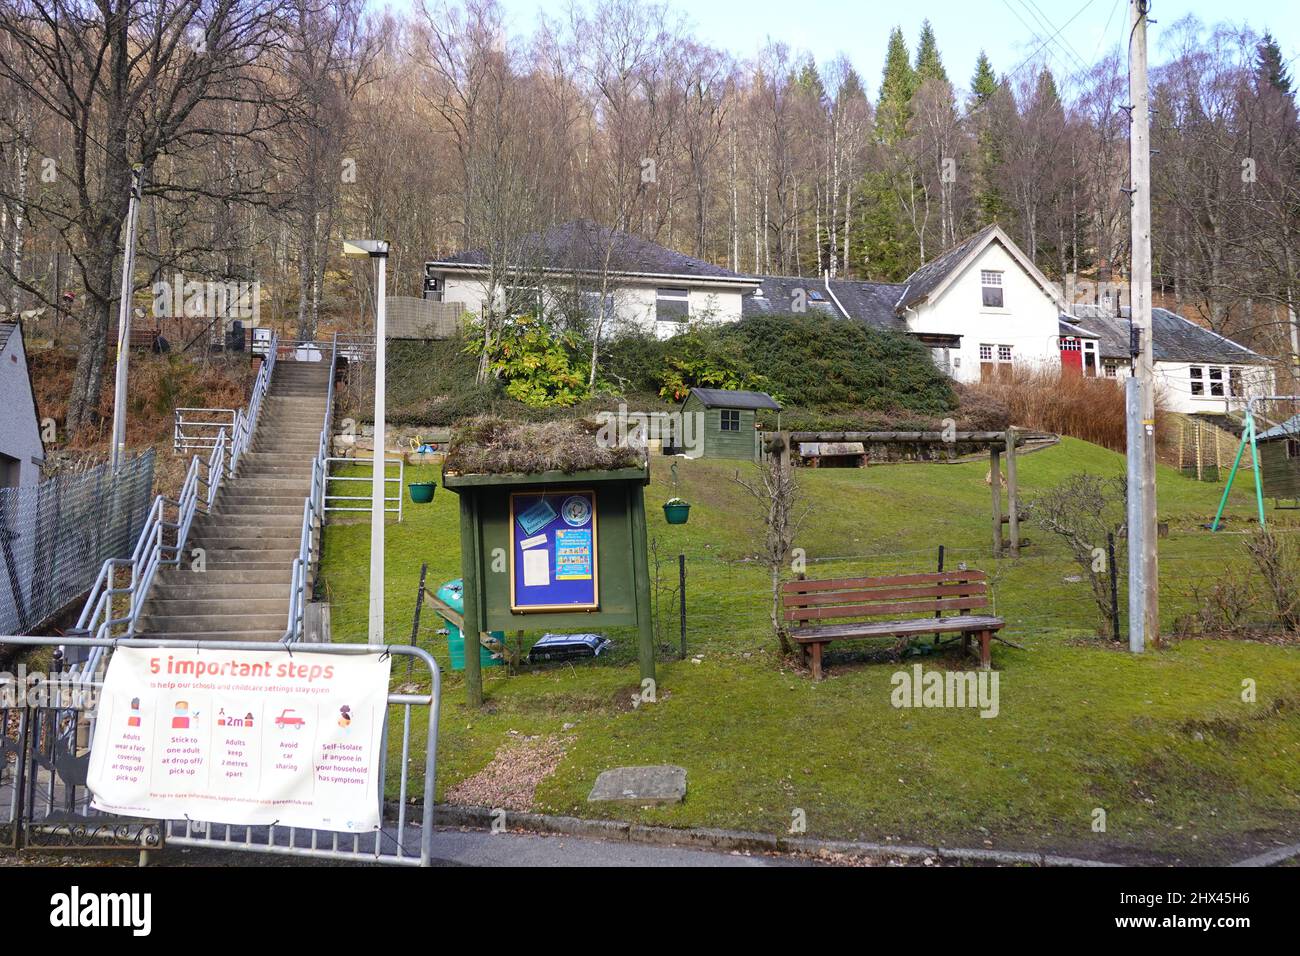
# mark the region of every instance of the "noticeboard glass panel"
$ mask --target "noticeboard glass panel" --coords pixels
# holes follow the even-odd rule
[[[537,612],[594,609],[599,607],[599,572],[596,497],[594,490],[584,489],[544,493],[513,492],[510,496],[510,552],[511,610],[515,612]]]

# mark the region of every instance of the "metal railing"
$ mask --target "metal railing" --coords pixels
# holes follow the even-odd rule
[[[251,436],[274,367],[275,341],[273,336],[271,355],[259,371],[247,412],[237,412],[233,435],[221,428],[205,463],[196,454],[191,461],[178,499],[157,495],[130,559],[106,560],[86,601],[74,632],[98,639],[132,637],[158,570],[165,566],[179,566],[196,513],[208,513],[215,502],[225,476],[233,472],[238,458]],[[104,651],[103,646],[94,646],[83,666],[83,674],[90,675],[100,664]]]
[[[326,459],[326,476],[327,488],[324,498],[324,512],[371,512],[372,495],[345,495],[328,492],[328,482],[362,482],[369,486],[373,476],[350,476],[329,474],[329,466],[335,463],[360,466],[369,466],[373,470],[373,459],[331,457]],[[384,466],[396,464],[400,470],[398,476],[385,477],[385,513],[396,514],[400,524],[403,514],[404,458],[384,458]],[[389,496],[387,486],[390,482],[396,484],[396,494]],[[365,502],[365,504],[338,504],[333,502]]]
[[[389,692],[379,755],[378,777],[386,808],[380,828],[367,834],[274,825],[239,825],[186,820],[132,820],[94,809],[79,760],[94,743],[103,673],[52,674],[41,683],[0,676],[0,791],[0,847],[7,837],[20,846],[56,845],[63,849],[111,846],[151,850],[167,844],[215,849],[406,866],[430,866],[431,860],[442,673],[433,657],[421,647],[340,644],[293,648],[292,654],[357,655],[385,653],[420,661],[428,668],[428,675],[415,675],[420,685],[428,681],[428,693]],[[147,648],[291,652],[286,644],[137,638],[134,643]],[[0,636],[0,644],[85,647],[102,653],[114,643],[111,639]],[[422,732],[416,720],[416,708],[427,708]]]
[[[174,409],[173,452],[177,454],[195,451],[210,450],[217,440],[217,434],[222,431],[233,432],[239,413],[234,409],[181,407]]]
[[[302,639],[305,608],[308,598],[308,586],[312,578],[312,572],[319,559],[319,547],[315,532],[324,525],[325,489],[333,424],[334,386],[338,357],[338,337],[336,332],[328,344],[320,343],[294,343],[294,354],[319,352],[323,358],[327,347],[329,358],[329,377],[324,421],[319,437],[317,454],[312,464],[310,491],[304,502],[298,554],[293,560],[286,631],[282,639],[286,643],[294,643]]]

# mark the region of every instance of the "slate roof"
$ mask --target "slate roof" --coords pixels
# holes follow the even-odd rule
[[[1207,362],[1244,365],[1268,364],[1269,359],[1233,341],[1168,310],[1157,308],[1152,310],[1153,321],[1153,358],[1159,362]],[[1119,317],[1092,314],[1084,316],[1062,316],[1063,320],[1097,333],[1099,340],[1099,353],[1104,358],[1130,359],[1128,308],[1123,308]]]
[[[13,331],[17,328],[17,324],[12,322],[0,322],[0,351],[6,346],[9,338]]]
[[[550,271],[579,272],[599,272],[605,270],[605,251],[612,248],[608,266],[611,272],[744,282],[754,281],[743,275],[667,248],[651,241],[586,220],[574,220],[531,235],[523,241],[524,257]],[[490,259],[484,250],[469,250],[430,262],[433,266],[467,267],[486,266]]]
[[[884,330],[906,332],[908,328],[905,319],[896,311],[896,305],[905,288],[903,284],[831,279],[831,288],[838,300],[850,317],[860,320],[870,327]]]
[[[932,293],[962,261],[997,228],[996,224],[991,224],[916,270],[904,283],[905,289],[898,307],[906,308]]]
[[[826,292],[824,282],[819,279],[782,276],[757,276],[758,287],[742,297],[742,316],[765,315],[789,315],[794,313],[799,290],[803,290],[804,309],[834,315],[840,314]]]
[[[1058,333],[1062,336],[1067,336],[1092,339],[1099,339],[1099,335],[1069,321],[1064,317],[1060,317],[1058,324]]]
[[[781,410],[781,406],[769,395],[763,392],[692,387],[691,394],[699,399],[706,408],[757,409]]]
[[[1256,441],[1266,441],[1284,438],[1300,438],[1300,415],[1296,415],[1290,419],[1257,435]]]
[[[895,305],[904,287],[900,284],[833,279],[828,282],[835,300],[826,295],[826,280],[781,276],[754,276],[760,286],[742,298],[742,315],[789,315],[794,313],[793,305],[796,290],[803,289],[808,293],[804,303],[808,311],[817,311],[836,316],[842,315],[833,300],[838,301],[849,318],[861,321],[870,327],[895,331],[907,331],[906,321],[895,312]],[[821,295],[821,300],[814,299],[813,292]]]

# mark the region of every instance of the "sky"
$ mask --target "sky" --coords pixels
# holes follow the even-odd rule
[[[1066,76],[1080,71],[1080,61],[1089,65],[1126,42],[1129,25],[1128,0],[891,0],[669,0],[672,8],[685,14],[697,39],[727,50],[740,59],[751,57],[770,39],[787,44],[794,53],[809,52],[822,64],[842,53],[855,65],[871,96],[875,97],[890,29],[900,25],[913,52],[923,18],[931,19],[949,77],[959,89],[967,85],[980,49],[987,51],[999,76],[1015,68],[1041,48],[1055,74]],[[1151,9],[1150,43],[1152,64],[1161,62],[1161,31],[1190,12],[1206,23],[1246,23],[1258,33],[1268,30],[1277,38],[1294,76],[1300,74],[1300,2],[1296,0],[1255,0],[1251,3],[1234,3],[1227,0],[1154,0]],[[512,34],[531,34],[539,9],[555,19],[564,16],[570,0],[500,0],[508,14]],[[409,8],[413,0],[388,0],[396,8]]]

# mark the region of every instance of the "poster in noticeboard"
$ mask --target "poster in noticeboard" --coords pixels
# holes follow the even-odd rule
[[[517,612],[589,610],[599,608],[598,553],[597,522],[594,490],[567,490],[558,492],[535,493],[515,492],[510,495],[511,559],[511,610]]]

